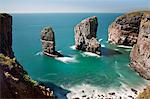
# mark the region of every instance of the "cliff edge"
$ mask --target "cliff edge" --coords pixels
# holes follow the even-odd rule
[[[27,73],[23,68],[16,60],[14,57],[14,55],[12,49],[12,16],[8,14],[0,14],[0,98],[10,98],[15,99],[32,98],[47,98],[54,99],[55,97],[52,90],[49,89],[51,88],[47,88],[44,86],[40,85],[35,81],[31,79]]]
[[[131,52],[130,56],[131,58],[131,62],[130,66],[142,76],[147,79],[150,80],[150,11],[149,13],[145,13],[142,18],[140,26],[138,40],[137,39],[137,44],[134,45]]]
[[[139,32],[141,20],[143,16],[144,13],[148,13],[146,12],[131,12],[133,13],[128,13],[121,16],[117,17],[115,21],[109,26],[108,31],[109,32],[108,37],[108,42],[114,44],[118,45],[133,46],[135,43],[136,45],[138,34],[139,36]]]

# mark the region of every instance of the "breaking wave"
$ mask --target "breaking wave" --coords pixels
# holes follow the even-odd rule
[[[55,59],[65,63],[75,63],[79,61],[77,61],[75,56],[71,57],[59,57],[55,58]]]

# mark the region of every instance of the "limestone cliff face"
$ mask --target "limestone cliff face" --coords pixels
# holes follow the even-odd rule
[[[14,55],[12,49],[12,16],[11,16],[8,14],[0,14],[0,53],[4,53],[2,54],[6,55],[10,57],[14,57]]]
[[[145,13],[142,18],[140,28],[139,34],[137,42],[138,43],[134,45],[131,52],[130,57],[131,55],[131,62],[130,66],[135,70],[142,76],[147,79],[150,80],[150,13]]]
[[[32,80],[27,73],[23,68],[16,60],[15,58],[11,58],[15,56],[14,55],[12,49],[12,18],[10,15],[6,14],[0,14],[0,98],[7,98],[16,99],[33,98],[47,98],[54,99],[53,91],[52,91],[44,86],[39,85],[36,81]]]
[[[52,28],[53,27],[46,27],[42,30],[41,35],[41,39],[43,51],[43,55],[44,54],[51,57],[61,57],[64,55],[62,55],[56,51],[55,50],[55,39],[54,32]]]
[[[75,43],[76,49],[84,51],[91,52],[95,53],[99,55],[101,54],[100,51],[100,47],[101,47],[99,42],[97,41],[96,36],[97,28],[98,24],[97,17],[95,16],[88,18],[82,21],[78,24],[76,25],[74,29],[75,33]]]
[[[134,12],[132,13],[125,14],[121,16],[120,15],[117,19],[116,17],[116,20],[109,26],[108,33],[109,31],[108,38],[109,43],[120,45],[133,46],[135,43],[136,45],[138,35],[139,33],[139,31],[141,19],[143,15],[143,13],[141,12]]]

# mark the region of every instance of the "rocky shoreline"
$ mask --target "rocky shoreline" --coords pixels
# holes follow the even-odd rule
[[[100,88],[84,84],[81,86],[77,86],[74,88],[70,88],[71,91],[72,92],[67,95],[68,99],[138,99],[136,98],[140,99],[142,98],[138,98],[141,93],[145,87],[146,85],[147,87],[149,82],[146,83],[148,84],[142,85],[139,87],[134,88],[134,87],[123,86],[120,88],[116,89],[114,88],[110,89]]]
[[[45,85],[41,85],[37,82],[31,79],[27,73],[23,68],[17,61],[14,56],[12,49],[12,17],[8,14],[0,14],[0,25],[3,29],[0,29],[0,67],[0,82],[2,86],[0,86],[1,90],[0,97],[5,98],[48,98],[53,99],[58,98],[54,94],[53,90]],[[149,80],[150,78],[150,21],[150,12],[136,12],[132,13],[126,14],[117,18],[112,24],[109,28],[109,36],[108,41],[113,44],[129,46],[133,46],[131,53],[131,62],[130,66],[142,76]],[[138,97],[144,97],[145,93],[149,92],[149,86],[146,90],[148,91],[142,93],[141,92],[144,87],[150,85],[149,84],[143,84],[138,88],[130,88],[126,86],[119,90],[107,90],[105,93],[103,89],[96,89],[96,87],[92,87],[88,85],[84,85],[75,89],[74,88],[70,88],[71,93],[67,94],[65,93],[69,99],[95,99],[99,98],[118,99],[123,99],[125,98],[134,99]],[[74,27],[75,33],[75,48],[82,51],[95,53],[100,56],[102,51],[100,50],[101,46],[96,37],[97,28],[98,24],[96,15],[82,21]],[[51,27],[47,27],[42,30],[41,35],[41,39],[43,51],[43,54],[54,58],[59,57],[63,57],[63,55],[55,50],[55,41],[54,32]],[[150,94],[148,93],[147,97]]]

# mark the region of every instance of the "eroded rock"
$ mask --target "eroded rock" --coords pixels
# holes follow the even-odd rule
[[[75,43],[76,49],[89,52],[95,53],[99,55],[101,54],[100,51],[100,47],[101,47],[99,42],[97,41],[96,36],[97,29],[98,25],[98,21],[96,20],[98,20],[96,16],[94,16],[83,20],[78,24],[76,25],[74,29],[75,33]]]
[[[55,50],[55,39],[54,32],[52,28],[53,27],[46,27],[42,30],[41,35],[41,39],[43,51],[43,55],[44,54],[51,57],[63,57],[63,55],[56,51]]]
[[[143,13],[141,12],[135,12],[131,13],[125,14],[124,15],[117,17],[115,21],[109,26],[108,33],[109,31],[108,38],[108,42],[114,44],[119,45],[134,46],[132,45],[136,44],[138,35],[139,33],[139,31],[141,19],[143,15]]]
[[[130,66],[142,76],[147,79],[150,80],[150,11],[149,13],[145,13],[142,18],[140,28],[139,34],[137,42],[138,43],[134,45],[131,52],[130,56],[131,58],[131,62]]]

